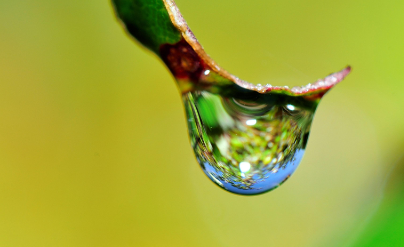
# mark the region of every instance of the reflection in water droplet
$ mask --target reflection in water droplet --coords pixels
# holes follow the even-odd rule
[[[257,122],[257,120],[255,119],[250,119],[246,121],[246,124],[250,126],[252,126],[256,124]]]
[[[240,171],[243,173],[245,173],[249,171],[251,167],[250,163],[244,161],[240,163],[239,168],[240,166]]]
[[[286,108],[287,108],[292,111],[296,110],[294,109],[296,108],[292,105],[288,104],[287,106],[286,104]]]
[[[183,95],[184,102],[188,119],[190,140],[198,161],[208,177],[226,190],[240,194],[259,194],[275,188],[285,181],[295,170],[303,155],[305,147],[304,135],[308,135],[315,107],[303,104],[296,99],[283,95],[260,94],[256,92],[237,95],[242,98],[230,97],[205,91],[192,91]],[[285,100],[290,100],[294,104],[284,104]],[[253,97],[254,101],[248,99]]]

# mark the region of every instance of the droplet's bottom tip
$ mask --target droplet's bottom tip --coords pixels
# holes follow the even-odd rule
[[[219,172],[216,166],[211,164],[208,162],[204,162],[201,166],[207,176],[216,184],[223,189],[232,193],[240,195],[244,195],[248,196],[259,195],[270,191],[275,189],[285,182],[294,172],[297,168],[304,154],[304,149],[295,152],[294,159],[286,163],[281,167],[274,167],[266,169],[263,169],[259,172],[262,174],[248,177],[248,174],[242,182],[238,179],[227,176],[223,172]]]

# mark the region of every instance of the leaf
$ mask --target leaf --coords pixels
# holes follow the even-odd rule
[[[222,86],[231,86],[235,84],[242,88],[255,91],[261,93],[272,93],[293,96],[301,96],[308,100],[318,102],[321,97],[330,89],[347,76],[351,70],[349,66],[341,71],[330,75],[325,78],[314,83],[299,87],[295,87],[290,90],[288,86],[254,85],[242,80],[219,67],[206,53],[195,37],[182,16],[173,0],[113,0],[116,12],[130,34],[142,44],[157,54],[165,63],[177,80],[180,88],[183,93],[193,90],[197,88],[211,91],[215,93],[226,91]]]
[[[128,32],[142,44],[159,55],[159,47],[164,44],[175,44],[181,40],[181,34],[172,23],[163,1],[159,0],[113,0],[116,12],[125,25]]]

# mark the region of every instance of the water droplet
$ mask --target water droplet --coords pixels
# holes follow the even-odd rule
[[[183,94],[183,98],[188,119],[190,140],[198,161],[207,176],[214,182],[226,190],[240,194],[258,194],[274,189],[286,180],[295,170],[303,155],[316,104],[301,97],[294,97],[278,94],[263,94],[253,91],[239,92],[240,88],[235,85],[234,90],[226,90],[226,93],[213,93],[204,90],[198,91],[193,91]]]
[[[302,90],[301,89],[300,87],[293,87],[292,90],[292,92],[297,93],[298,93]]]

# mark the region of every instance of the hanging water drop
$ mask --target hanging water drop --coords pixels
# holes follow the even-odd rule
[[[226,190],[240,194],[259,194],[275,188],[288,179],[297,167],[304,153],[316,104],[300,98],[290,98],[284,95],[262,94],[255,92],[247,92],[240,94],[227,92],[226,95],[214,94],[208,91],[192,91],[183,95],[189,126],[189,134],[192,146],[199,164],[210,179]]]

